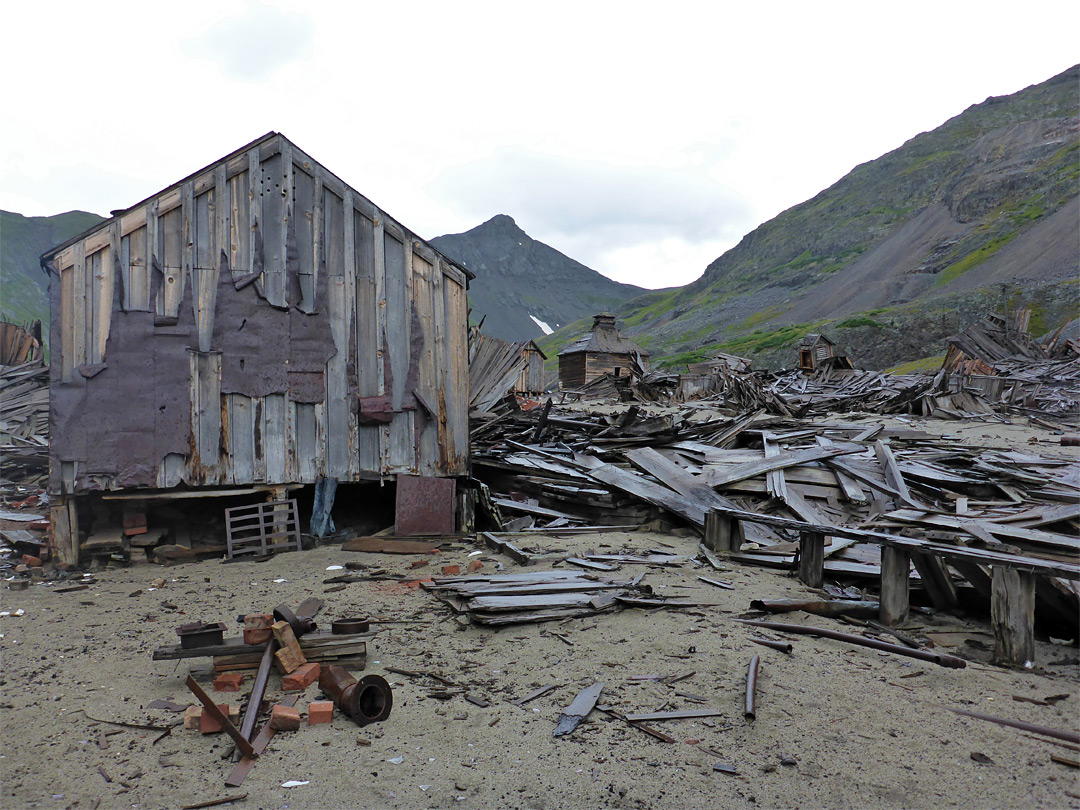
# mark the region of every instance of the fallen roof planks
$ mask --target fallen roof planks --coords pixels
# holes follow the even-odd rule
[[[824,552],[826,573],[835,577],[880,577],[880,549],[867,545],[854,529],[911,534],[911,551],[941,552],[952,567],[940,569],[952,580],[970,577],[985,602],[989,602],[989,581],[983,567],[1010,555],[1044,576],[1069,576],[1079,560],[1080,511],[1074,505],[1080,477],[1067,459],[1049,458],[1036,453],[972,447],[911,427],[844,421],[810,423],[800,419],[751,413],[705,415],[708,403],[700,401],[663,420],[648,419],[643,406],[627,408],[621,413],[590,412],[590,406],[553,408],[545,425],[546,444],[531,443],[537,415],[517,412],[477,443],[474,455],[480,475],[489,473],[495,490],[516,489],[532,498],[527,509],[557,512],[554,522],[537,513],[534,521],[588,529],[590,524],[618,522],[603,517],[623,513],[634,500],[701,531],[707,511],[718,506],[795,519],[789,523],[743,522],[747,545],[726,561],[794,567],[801,528],[818,527],[831,541]],[[1074,625],[1080,612],[1076,589],[1059,579],[1037,589],[1038,608]],[[843,388],[846,395],[889,383],[890,378],[861,373],[827,382]],[[578,555],[583,562],[614,564],[619,555]],[[523,565],[533,561],[534,554],[502,541]],[[814,398],[814,385],[803,377],[801,396]],[[913,569],[909,577],[917,588],[923,581]],[[831,408],[827,397],[819,411]],[[809,412],[799,404],[791,412]],[[783,486],[774,473],[783,470]]]

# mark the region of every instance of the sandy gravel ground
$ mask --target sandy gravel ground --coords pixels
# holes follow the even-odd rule
[[[692,610],[648,612],[636,609],[563,623],[491,629],[465,625],[429,593],[394,582],[363,582],[326,594],[327,567],[353,561],[403,576],[432,575],[438,566],[469,561],[467,543],[434,557],[429,568],[410,569],[411,557],[349,553],[333,547],[287,554],[265,563],[198,562],[165,569],[145,564],[101,572],[89,590],[59,595],[42,585],[20,592],[1,591],[4,610],[25,610],[25,615],[0,618],[3,682],[0,722],[3,808],[171,808],[245,792],[240,808],[653,808],[1074,807],[1080,804],[1079,772],[1050,760],[1052,754],[1078,759],[1080,754],[1014,730],[956,716],[942,707],[965,708],[1068,730],[1080,726],[1077,649],[1039,642],[1034,672],[1010,671],[978,663],[954,670],[828,640],[792,636],[792,656],[749,643],[750,630],[734,621],[754,598],[806,595],[803,585],[779,572],[747,567],[711,574],[736,586],[726,591],[697,580],[698,568],[648,569],[646,580],[660,593],[690,597],[711,605]],[[151,650],[175,642],[174,626],[197,619],[234,622],[237,614],[300,601],[311,594],[325,596],[324,619],[365,614],[384,620],[370,643],[367,672],[384,673],[395,689],[394,709],[387,722],[361,729],[339,714],[331,724],[278,734],[241,789],[226,789],[228,738],[179,730],[155,743],[158,733],[96,723],[87,718],[170,724],[180,715],[146,708],[156,698],[191,701],[183,682],[191,662],[152,662]],[[720,717],[655,723],[678,742],[668,744],[596,711],[570,737],[552,739],[558,715],[580,689],[597,681],[606,683],[601,702],[623,711],[715,708]],[[643,550],[663,543],[693,555],[696,538],[621,532],[537,541],[569,550]],[[950,632],[960,654],[985,659],[988,654],[964,641],[989,642],[988,627],[951,616],[913,616],[909,631]],[[385,666],[439,673],[491,702],[488,708],[429,696],[437,681],[386,673]],[[756,722],[742,717],[746,666],[753,653],[762,657]],[[509,702],[553,681],[559,688],[521,708]],[[520,570],[511,560],[484,552],[484,570]],[[1068,694],[1051,706],[1017,702],[1013,695],[1037,699]],[[787,620],[850,628],[798,612]],[[673,685],[634,677],[689,675]],[[319,693],[313,684],[299,703],[302,708]],[[619,575],[634,576],[645,568],[625,565]],[[716,763],[731,765],[737,776],[713,770]],[[268,696],[281,695],[274,675]],[[288,779],[309,783],[284,789]]]

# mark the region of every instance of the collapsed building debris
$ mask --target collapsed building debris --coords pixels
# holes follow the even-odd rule
[[[474,435],[474,472],[494,491],[492,521],[511,513],[525,517],[516,530],[597,525],[637,526],[661,516],[704,534],[706,547],[723,550],[730,560],[796,570],[811,587],[820,587],[822,575],[882,581],[881,612],[887,625],[907,616],[908,588],[915,584],[936,607],[955,608],[963,598],[994,604],[999,659],[1021,663],[1031,646],[1031,621],[1022,599],[1030,598],[1042,616],[1077,630],[1080,565],[1080,509],[1076,508],[1077,466],[1068,460],[1027,452],[974,448],[912,428],[766,415],[765,408],[729,418],[699,408],[661,408],[651,415],[640,405],[616,409],[578,405],[527,413],[503,405],[500,413],[479,415]],[[1013,608],[1005,591],[1023,594]]]

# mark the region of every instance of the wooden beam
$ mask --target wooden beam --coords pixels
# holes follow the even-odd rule
[[[798,578],[807,586],[813,588],[820,588],[824,583],[824,553],[825,537],[823,533],[812,531],[802,531],[800,535]]]
[[[744,541],[742,525],[739,520],[723,514],[715,510],[709,510],[705,517],[705,524],[704,545],[712,551],[725,552],[739,552]]]
[[[1000,663],[1022,666],[1034,658],[1034,629],[1035,575],[995,565],[992,576],[991,621],[995,637],[994,660]]]
[[[909,582],[910,562],[908,550],[887,546],[882,548],[881,577],[880,619],[883,624],[894,627],[906,620],[909,610]]]

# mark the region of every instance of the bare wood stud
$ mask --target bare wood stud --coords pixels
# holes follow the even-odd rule
[[[1021,665],[1034,658],[1034,629],[1035,575],[995,565],[992,572],[991,622],[995,637],[994,660],[1000,663]]]
[[[906,620],[909,610],[909,580],[910,560],[908,550],[885,545],[882,549],[880,619],[883,624],[894,627]]]
[[[803,531],[800,535],[800,545],[798,577],[807,586],[813,588],[820,588],[824,582],[824,552],[825,538],[823,534],[817,532]]]
[[[714,510],[706,512],[704,544],[710,550],[721,552],[738,552],[741,548],[744,538],[743,530],[739,520]]]

